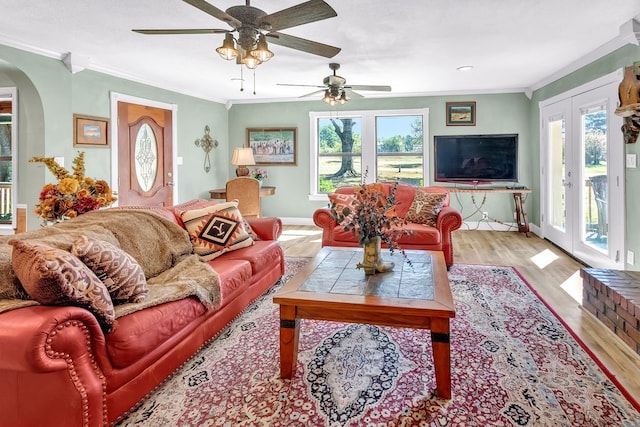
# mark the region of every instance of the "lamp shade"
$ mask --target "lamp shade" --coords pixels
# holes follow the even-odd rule
[[[232,159],[232,164],[238,166],[236,170],[236,176],[246,176],[249,174],[249,170],[246,166],[255,164],[252,148],[248,147],[242,148],[234,148]]]

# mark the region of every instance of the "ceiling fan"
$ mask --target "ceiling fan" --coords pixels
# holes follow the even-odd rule
[[[323,79],[323,85],[286,84],[277,84],[283,86],[314,87],[321,89],[301,96],[302,98],[324,92],[323,101],[332,105],[338,102],[344,104],[350,98],[361,98],[364,96],[353,90],[376,91],[391,91],[391,86],[371,85],[347,85],[345,78],[337,75],[336,70],[340,69],[340,64],[336,63],[330,63],[329,67],[334,73],[328,76]]]
[[[281,33],[280,31],[297,26],[326,19],[337,16],[336,11],[323,0],[312,0],[269,14],[250,5],[250,0],[246,0],[246,5],[233,6],[224,11],[203,0],[182,0],[185,2],[230,25],[233,29],[133,29],[132,31],[143,34],[150,35],[201,34],[225,34],[225,38],[222,46],[216,49],[223,58],[229,60],[240,56],[242,62],[249,68],[254,68],[259,64],[271,58],[274,54],[267,49],[266,38],[272,43],[282,46],[325,57],[330,58],[339,53],[341,49],[333,46]],[[254,59],[259,60],[254,65]],[[237,32],[237,38],[233,35]]]

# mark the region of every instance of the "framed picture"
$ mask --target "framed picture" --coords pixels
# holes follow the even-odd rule
[[[247,147],[253,148],[252,149],[256,165],[289,165],[293,166],[297,165],[297,128],[247,128]]]
[[[73,136],[74,146],[109,147],[109,119],[107,118],[96,117],[73,114]]]
[[[469,102],[446,102],[446,126],[476,126],[476,101],[471,101]]]

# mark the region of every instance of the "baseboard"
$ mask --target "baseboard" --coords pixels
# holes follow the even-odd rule
[[[474,231],[478,230],[485,231],[518,231],[518,227],[517,223],[507,223],[487,221],[464,221],[462,226],[459,230],[467,230]]]
[[[312,218],[307,218],[287,217],[280,217],[281,220],[284,225],[308,225],[312,226],[315,225]]]

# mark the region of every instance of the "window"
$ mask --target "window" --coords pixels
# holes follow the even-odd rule
[[[348,185],[358,185],[362,180],[363,174],[367,173],[367,182],[396,180],[415,185],[424,185],[426,173],[426,135],[428,135],[428,109],[410,110],[368,111],[322,112],[310,112],[311,139],[312,144],[310,164],[311,182],[310,199],[323,200],[326,194],[332,192],[338,187]]]
[[[0,234],[6,234],[15,228],[15,203],[14,203],[16,191],[15,173],[16,169],[16,146],[17,142],[16,133],[17,129],[16,88],[0,88]]]

